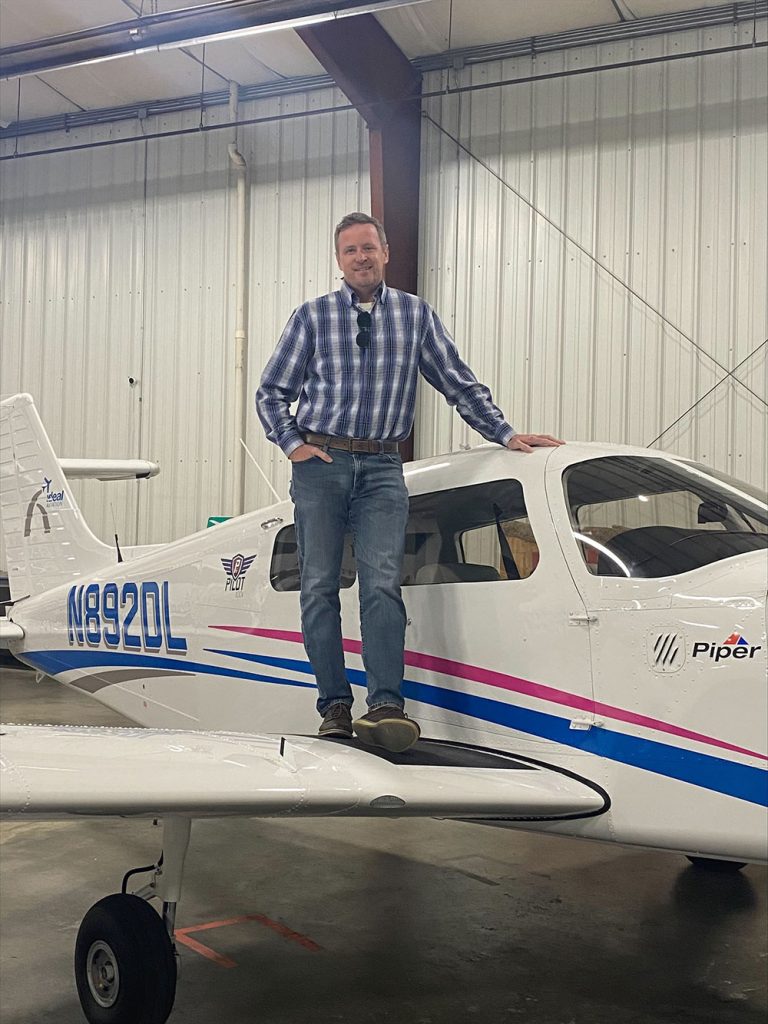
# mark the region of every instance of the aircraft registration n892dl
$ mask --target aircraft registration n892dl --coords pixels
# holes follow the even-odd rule
[[[186,639],[172,635],[169,593],[169,581],[144,580],[139,583],[128,580],[119,585],[114,582],[95,583],[70,587],[67,597],[67,636],[70,645],[98,647],[102,642],[108,647],[132,650],[158,651],[162,649],[167,653],[185,654],[187,650]]]
[[[2,812],[7,815],[63,818],[86,814],[148,816],[164,820],[163,865],[139,896],[123,893],[99,902],[84,920],[77,943],[76,973],[83,1010],[90,1021],[165,1021],[172,1008],[176,976],[172,934],[191,819],[206,816],[436,816],[672,851],[733,866],[768,860],[768,713],[766,679],[766,582],[768,578],[768,506],[750,486],[668,453],[621,446],[573,443],[524,455],[491,445],[412,463],[405,470],[410,506],[402,584],[408,617],[403,692],[424,737],[404,755],[380,754],[353,741],[317,738],[314,676],[301,643],[299,573],[292,504],[283,502],[169,544],[120,552],[96,539],[87,526],[29,395],[0,402],[3,523],[13,604],[0,634],[20,660],[122,713],[143,728],[117,730],[3,726]],[[341,598],[347,673],[362,702],[365,690],[352,536],[343,555]],[[141,992],[133,991],[119,967],[126,957],[140,968]],[[154,940],[140,948],[124,939],[131,923]],[[163,902],[162,918],[145,901],[156,894]]]

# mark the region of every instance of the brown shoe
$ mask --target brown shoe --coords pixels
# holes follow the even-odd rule
[[[322,737],[330,737],[351,738],[353,734],[350,706],[343,703],[334,703],[326,710],[317,734]]]
[[[409,719],[402,709],[395,705],[383,705],[372,710],[354,722],[352,726],[358,738],[366,745],[379,746],[396,753],[403,752],[415,744],[420,736],[420,729],[417,723]]]

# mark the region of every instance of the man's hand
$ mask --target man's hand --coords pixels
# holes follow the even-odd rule
[[[293,462],[301,462],[306,461],[312,458],[318,458],[327,463],[332,463],[333,459],[322,449],[314,445],[308,444],[302,444],[293,451],[289,456],[289,460]]]
[[[547,434],[515,434],[507,443],[506,447],[512,450],[518,450],[529,453],[532,452],[534,447],[545,446],[559,446],[566,442],[555,438]]]

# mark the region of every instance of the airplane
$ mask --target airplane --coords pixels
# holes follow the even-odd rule
[[[146,885],[129,893],[129,870],[121,891],[97,902],[84,918],[76,941],[75,976],[83,1011],[90,1024],[162,1024],[171,1013],[176,987],[175,921],[192,818],[232,816],[438,817],[682,853],[698,864],[731,869],[768,861],[768,737],[766,605],[768,574],[768,505],[756,489],[683,457],[632,446],[574,443],[524,454],[489,445],[409,463],[404,470],[411,501],[402,582],[407,615],[404,695],[423,732],[417,746],[398,756],[348,740],[318,738],[313,673],[301,644],[298,564],[292,504],[283,501],[165,545],[121,549],[98,540],[87,526],[29,394],[0,402],[2,517],[13,605],[0,623],[0,639],[21,661],[123,714],[142,728],[2,725],[0,814],[10,818],[151,817],[163,822],[163,849]],[[362,708],[364,685],[353,538],[348,538],[340,579],[347,672]],[[90,475],[117,475],[93,462]]]

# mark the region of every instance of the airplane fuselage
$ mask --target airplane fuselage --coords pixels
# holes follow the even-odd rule
[[[593,781],[609,793],[612,807],[598,818],[537,824],[547,831],[733,859],[760,861],[767,857],[765,552],[749,551],[676,575],[640,579],[596,574],[579,546],[563,487],[564,471],[597,454],[592,446],[570,446],[525,457],[493,448],[413,464],[407,475],[413,510],[413,557],[402,588],[407,611],[404,694],[425,735],[510,752],[558,766]],[[12,619],[25,629],[18,657],[145,726],[276,733],[313,733],[317,726],[315,681],[302,645],[292,505],[282,502],[16,603]],[[496,543],[496,526],[464,531],[449,559],[429,531],[431,503],[437,494],[458,506],[471,488],[496,487],[512,479],[526,503],[517,513],[512,540],[519,563],[529,562],[519,579],[476,570],[494,560],[482,552]],[[346,665],[360,712],[366,692],[355,582],[340,591]],[[465,572],[469,562],[476,578],[448,581],[444,574]]]

